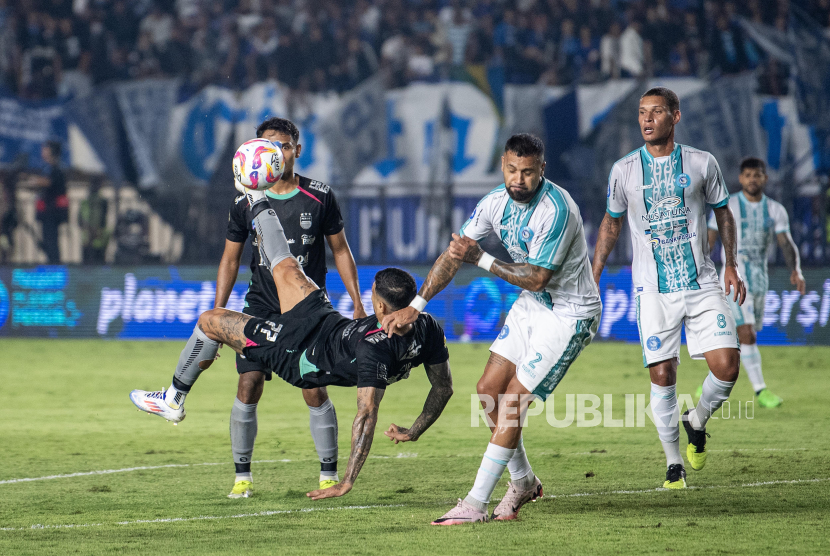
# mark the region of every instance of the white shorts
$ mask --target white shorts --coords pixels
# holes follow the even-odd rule
[[[753,326],[755,331],[760,331],[763,327],[763,319],[766,295],[754,295],[748,292],[747,293],[744,304],[740,305],[732,299],[732,295],[727,296],[727,300],[736,322],[736,326],[749,325]]]
[[[681,324],[685,323],[687,346],[690,356],[694,359],[703,359],[703,353],[722,348],[739,348],[735,320],[722,290],[688,290],[673,293],[656,293],[648,292],[639,294],[636,300],[637,319],[643,354],[644,366],[679,357],[681,338]]]
[[[568,318],[555,313],[527,295],[520,295],[509,311],[505,324],[497,338],[491,346],[490,351],[507,359],[516,365],[516,374],[522,385],[539,398],[545,401],[564,376],[569,367],[581,352],[591,341],[597,332],[600,314],[584,319]]]

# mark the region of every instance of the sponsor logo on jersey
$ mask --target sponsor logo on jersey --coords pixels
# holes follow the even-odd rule
[[[387,367],[384,363],[379,362],[376,367],[377,373],[377,378],[386,382],[388,374]]]
[[[644,185],[639,185],[635,186],[635,191],[641,191],[653,188],[653,184],[642,184]]]
[[[314,236],[303,234],[301,237],[303,246],[304,245],[313,245],[316,239],[316,236]]]
[[[684,189],[688,187],[692,184],[691,179],[689,175],[685,173],[682,173],[677,176],[676,180],[677,186]]]
[[[669,220],[673,220],[685,217],[692,212],[690,207],[680,207],[681,199],[676,196],[671,196],[662,199],[655,203],[649,211],[647,215],[641,215],[641,221],[651,223]]]
[[[286,240],[288,244],[295,244],[295,240],[292,238],[287,238]]]
[[[611,196],[611,184],[609,181],[607,188],[607,198],[610,198]]]
[[[301,213],[300,218],[300,224],[301,228],[307,230],[311,228],[312,224],[312,217],[311,213]]]
[[[661,340],[656,336],[652,336],[647,339],[646,344],[647,348],[651,351],[655,351],[661,348]]]
[[[402,359],[413,359],[419,355],[421,350],[422,346],[414,340],[410,346],[409,346],[408,350]]]
[[[401,380],[408,379],[410,375],[412,364],[410,361],[401,367],[401,374],[386,379],[388,384],[393,384]]]
[[[330,186],[316,180],[312,180],[309,185],[309,189],[313,189],[319,191],[323,193],[328,193],[330,190]]]
[[[507,337],[509,335],[510,331],[509,326],[505,324],[500,332],[498,336],[498,339],[503,339]]]
[[[665,238],[653,237],[650,241],[653,249],[660,247],[682,243],[688,243],[697,236],[696,232],[680,234],[671,238]]]
[[[473,220],[474,216],[475,217],[477,209],[477,207],[476,207],[471,214],[469,218],[469,220]]]
[[[306,266],[308,263],[309,259],[308,255],[301,255],[296,257],[301,266]]]
[[[387,334],[381,330],[375,333],[365,337],[364,340],[372,344],[376,344],[382,341],[387,338]]]
[[[519,234],[523,242],[530,242],[534,235],[534,231],[527,226],[522,226],[524,227],[520,228]]]
[[[527,253],[521,249],[517,244],[508,248],[507,250],[514,262],[521,263],[526,262],[527,258]]]

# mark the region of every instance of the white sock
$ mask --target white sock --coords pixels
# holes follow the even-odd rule
[[[174,409],[178,409],[184,402],[188,392],[179,391],[172,385],[165,391],[164,400],[170,407]]]
[[[741,344],[741,360],[747,372],[748,377],[753,386],[753,390],[757,393],[766,388],[762,372],[762,362],[760,353],[757,344]]]
[[[651,383],[651,391],[650,404],[655,426],[667,459],[667,467],[674,464],[683,464],[679,446],[679,412],[676,395],[676,385],[666,386],[661,386]]]
[[[703,382],[702,394],[696,407],[689,415],[689,421],[695,430],[704,430],[707,422],[711,416],[728,398],[734,386],[735,382],[727,382],[717,379],[711,371]]]
[[[515,449],[506,448],[490,443],[489,443],[484,455],[473,486],[468,495],[467,500],[471,498],[478,502],[479,506],[488,504],[491,496],[507,465],[515,453]]]
[[[339,482],[339,476],[337,471],[320,471],[319,481],[332,480]]]
[[[521,436],[518,445],[512,458],[508,461],[507,468],[510,474],[512,482],[521,488],[528,488],[532,483],[534,476],[523,445],[523,439]]]
[[[244,472],[242,473],[236,473],[235,479],[236,483],[243,480],[252,482],[252,473],[250,472]]]

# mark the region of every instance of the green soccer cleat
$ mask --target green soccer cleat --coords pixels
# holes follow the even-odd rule
[[[668,489],[686,489],[686,484],[685,479],[686,475],[684,467],[680,464],[673,464],[668,467],[666,475],[666,479],[663,485],[663,488]]]
[[[239,498],[248,498],[253,495],[252,488],[252,482],[247,480],[240,480],[236,481],[231,492],[228,496],[228,498],[236,499]]]
[[[783,399],[770,392],[767,388],[763,388],[760,392],[756,394],[758,404],[761,408],[765,408],[769,409],[778,407],[783,403]]]
[[[688,419],[690,411],[686,410],[681,418],[683,425],[688,437],[688,443],[686,452],[687,458],[691,466],[695,470],[701,470],[705,465],[707,456],[705,447],[708,434],[705,430],[699,431],[694,429]]]
[[[338,484],[340,482],[339,481],[331,479],[327,479],[325,480],[320,480],[319,483],[319,488],[322,489],[326,489],[334,486]]]

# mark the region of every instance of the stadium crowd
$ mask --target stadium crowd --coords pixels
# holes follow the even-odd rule
[[[758,67],[779,74],[780,68],[766,66],[756,46],[746,37],[738,23],[739,15],[786,31],[790,0],[719,2],[707,0],[361,0],[344,2],[333,0],[0,0],[0,82],[7,92],[28,99],[44,99],[87,92],[93,86],[106,81],[176,75],[197,88],[212,83],[240,89],[263,79],[275,78],[294,89],[313,91],[347,90],[385,66],[397,85],[419,80],[480,79],[518,84],[543,82],[548,84],[589,83],[620,76],[704,76],[715,70],[728,74]],[[830,31],[830,0],[795,1]]]

